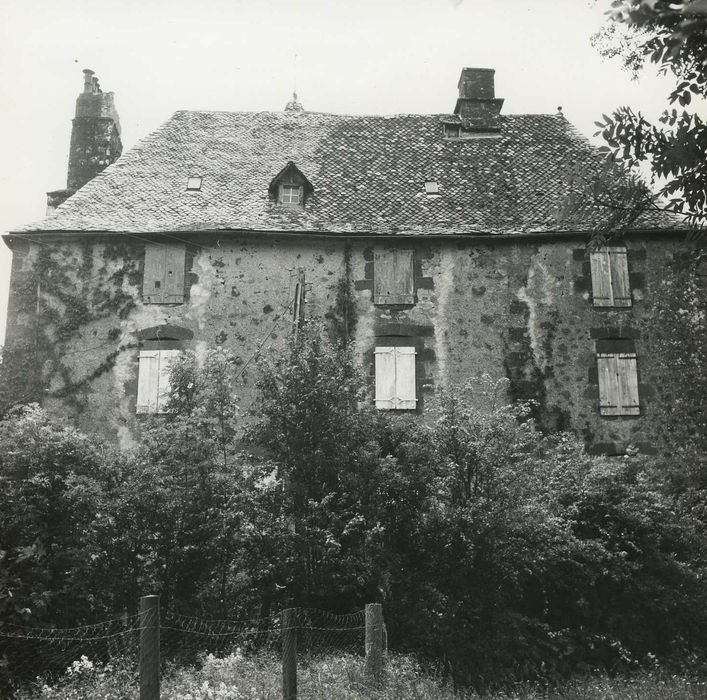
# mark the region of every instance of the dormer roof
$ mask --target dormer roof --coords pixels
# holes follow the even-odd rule
[[[279,185],[284,182],[295,182],[303,186],[305,195],[311,194],[314,190],[313,185],[296,165],[293,161],[288,161],[286,164],[271,181],[268,188],[271,195],[275,197]]]

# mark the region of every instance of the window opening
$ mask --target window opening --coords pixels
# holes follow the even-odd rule
[[[282,204],[301,204],[303,187],[301,185],[283,184],[282,183],[280,193],[280,200]]]
[[[383,410],[413,410],[417,407],[415,366],[416,352],[415,347],[394,346],[375,346],[375,400],[376,408]]]
[[[627,251],[625,247],[605,247],[590,253],[593,305],[597,307],[630,307],[632,303],[627,261]]]
[[[597,353],[597,365],[598,371],[601,415],[640,415],[637,369],[637,357],[635,352],[616,352],[610,353]]]

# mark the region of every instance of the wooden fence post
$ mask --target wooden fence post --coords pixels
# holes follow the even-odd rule
[[[376,683],[380,682],[382,678],[383,666],[383,641],[384,629],[382,605],[374,603],[365,605],[365,641],[366,663],[366,674],[368,678]]]
[[[140,597],[140,700],[160,700],[160,624],[159,595],[148,595]]]
[[[293,608],[282,611],[282,678],[283,700],[297,700],[297,610]]]

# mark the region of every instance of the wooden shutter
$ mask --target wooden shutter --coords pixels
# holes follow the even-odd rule
[[[415,366],[416,351],[414,347],[396,347],[396,403],[395,408],[400,409],[416,409],[416,395]]]
[[[414,347],[375,347],[375,358],[376,408],[384,409],[414,410],[417,404],[416,393],[415,364],[416,352]]]
[[[173,245],[171,244],[165,247],[164,303],[184,303],[184,298],[185,255],[185,246],[179,244]]]
[[[157,411],[157,402],[159,382],[159,351],[141,351],[139,357],[138,382],[138,389],[136,407],[136,413],[152,413]]]
[[[620,402],[616,359],[616,355],[602,353],[597,356],[600,402],[600,415],[619,415],[620,411]]]
[[[377,251],[374,258],[374,304],[414,304],[413,263],[413,256],[411,250]]]
[[[160,350],[159,355],[158,385],[156,405],[156,412],[161,413],[166,412],[166,406],[170,397],[170,371],[171,365],[175,358],[180,354],[180,350]]]
[[[602,353],[597,356],[601,415],[640,415],[637,372],[637,362],[635,353]]]
[[[143,302],[148,303],[184,303],[185,250],[185,246],[177,244],[147,243],[145,247],[145,260],[143,280]]]
[[[622,415],[638,415],[640,411],[638,388],[637,367],[636,355],[633,353],[621,353],[616,356],[617,374],[621,411]]]
[[[396,398],[396,380],[395,375],[396,353],[396,348],[392,347],[375,347],[375,400],[376,408],[381,409],[391,409],[395,408]]]
[[[146,303],[163,303],[164,295],[165,246],[153,243],[146,243],[145,248],[145,255],[143,279],[143,301]]]
[[[613,301],[613,306],[622,307],[628,307],[632,305],[631,292],[628,272],[627,257],[627,248],[619,247],[608,248],[610,264],[610,277]]]
[[[590,253],[591,272],[593,296],[593,305],[599,307],[612,306],[613,302],[611,284],[611,264],[609,252],[606,248]]]

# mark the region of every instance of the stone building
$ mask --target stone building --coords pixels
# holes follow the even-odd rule
[[[138,433],[142,414],[162,411],[171,358],[184,349],[228,348],[241,366],[239,394],[246,405],[252,399],[256,354],[277,349],[303,315],[328,319],[352,337],[370,382],[370,399],[379,409],[424,413],[436,389],[485,374],[509,379],[510,398],[533,399],[542,426],[574,429],[596,450],[619,455],[631,443],[645,450],[668,449],[678,430],[695,431],[690,399],[691,307],[696,298],[680,263],[686,236],[668,219],[646,214],[604,247],[590,252],[586,244],[606,219],[600,206],[565,207],[575,174],[599,169],[602,159],[561,114],[502,114],[503,99],[495,97],[493,70],[464,68],[451,112],[429,115],[353,116],[305,112],[295,96],[283,112],[179,112],[121,157],[120,128],[111,93],[103,93],[88,70],[73,126],[67,190],[49,193],[49,214],[42,222],[4,236],[14,254],[3,386],[9,403],[36,400],[58,415],[68,415],[80,427],[128,444]]]

